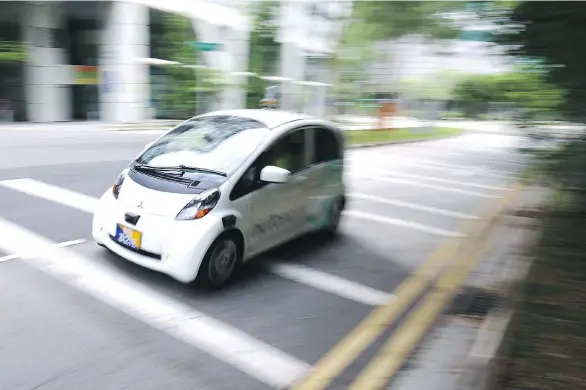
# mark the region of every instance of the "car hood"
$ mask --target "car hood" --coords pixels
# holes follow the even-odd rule
[[[126,177],[120,189],[118,200],[125,204],[130,208],[139,210],[144,213],[163,216],[175,217],[185,206],[189,202],[197,195],[193,194],[188,194],[174,193],[159,191],[147,188],[133,181],[130,177]]]

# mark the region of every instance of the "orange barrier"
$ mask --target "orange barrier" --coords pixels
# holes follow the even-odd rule
[[[381,102],[378,107],[378,129],[381,130],[387,129],[391,129],[391,126],[386,126],[385,124],[386,120],[395,116],[397,112],[397,104],[394,102]]]

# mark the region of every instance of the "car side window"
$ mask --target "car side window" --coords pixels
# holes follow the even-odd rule
[[[230,194],[230,200],[235,200],[252,192],[257,190],[265,185],[260,179],[260,172],[265,165],[266,157],[264,152],[244,173],[238,181]]]
[[[279,140],[259,156],[256,160],[243,174],[234,187],[230,195],[230,200],[235,200],[261,188],[268,183],[260,181],[260,171],[265,167],[271,165],[286,169],[293,173],[303,170],[306,166],[305,151],[305,129],[299,130],[287,135]]]
[[[339,141],[332,130],[324,128],[314,128],[314,151],[312,164],[317,164],[334,160],[340,159],[342,158],[340,148]]]
[[[305,129],[299,130],[287,135],[267,150],[267,156],[266,165],[272,165],[289,170],[291,173],[295,173],[306,168],[306,163],[305,154],[306,150],[305,133]]]

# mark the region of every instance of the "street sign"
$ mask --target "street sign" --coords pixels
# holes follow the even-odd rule
[[[217,51],[222,50],[223,46],[219,43],[200,42],[194,41],[190,41],[186,43],[195,50],[198,51],[210,52],[211,51]]]
[[[469,11],[484,11],[488,10],[492,8],[492,1],[471,1],[466,4],[466,9]]]
[[[487,42],[491,42],[492,40],[492,34],[490,31],[486,30],[467,30],[462,32],[460,35],[460,39],[463,40],[468,41]]]

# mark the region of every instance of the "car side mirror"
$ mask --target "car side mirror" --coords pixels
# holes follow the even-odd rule
[[[287,182],[291,171],[286,170],[286,169],[275,166],[266,166],[261,170],[260,177],[261,181],[272,183],[283,183]]]

